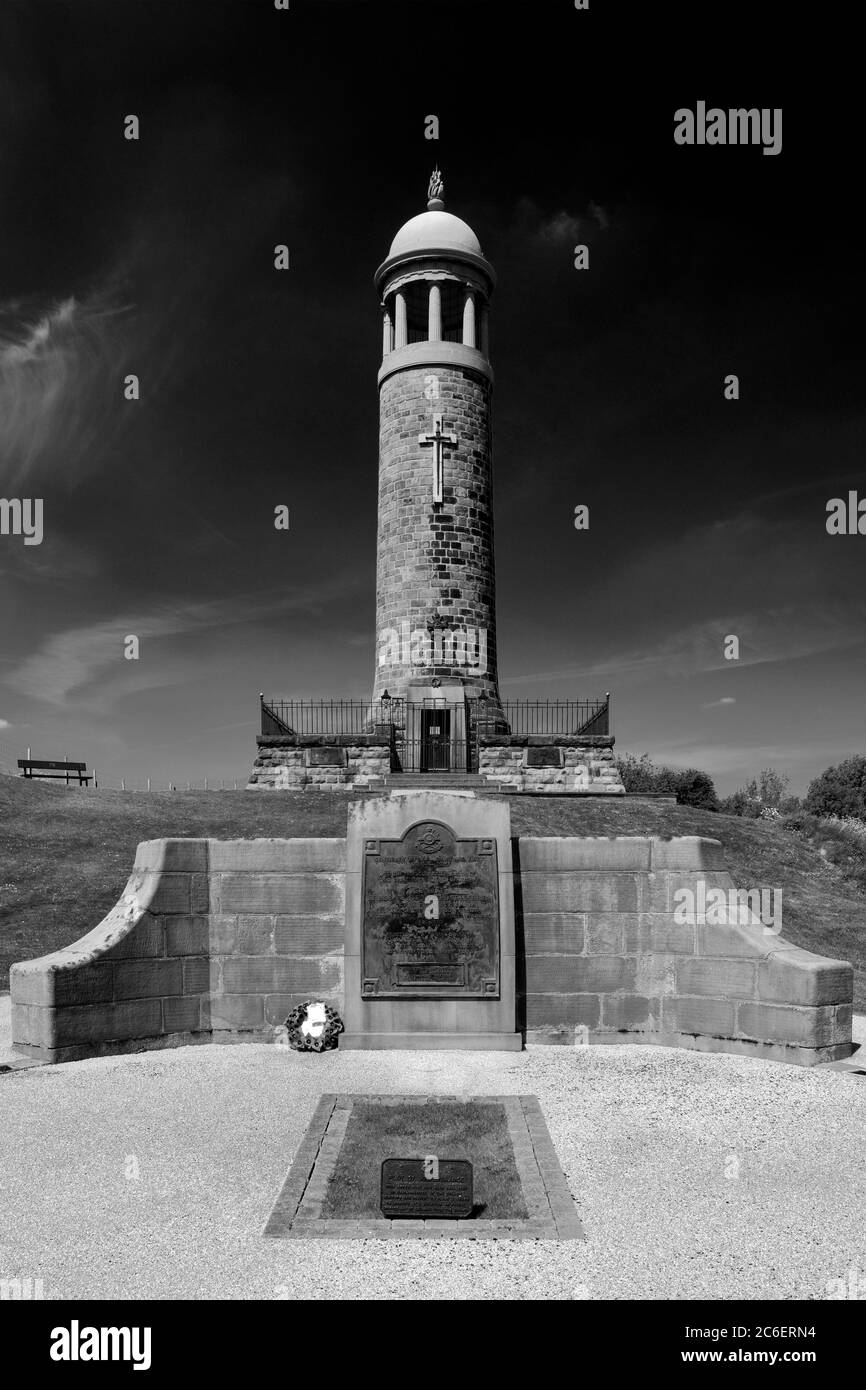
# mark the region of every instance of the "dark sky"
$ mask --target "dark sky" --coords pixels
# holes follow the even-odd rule
[[[86,758],[105,778],[245,778],[254,750],[259,694],[367,698],[373,678],[379,317],[372,277],[400,224],[423,209],[432,164],[443,168],[447,207],[471,223],[500,278],[492,313],[499,660],[503,697],[586,698],[611,689],[618,748],[708,770],[726,792],[768,764],[789,770],[796,790],[829,763],[866,748],[866,537],[826,534],[826,501],[866,485],[864,450],[863,256],[856,90],[836,66],[854,41],[829,6],[800,26],[787,6],[616,5],[436,3],[292,3],[286,14],[266,0],[1,1],[0,42],[0,497],[44,499],[44,543],[0,535],[0,763],[24,754]],[[697,104],[783,108],[783,151],[674,144],[674,111]],[[123,376],[140,375],[142,400],[123,400]],[[574,243],[590,245],[590,271],[573,270]],[[290,245],[291,270],[273,270],[273,246]],[[291,507],[291,531],[274,531],[274,506]],[[140,116],[141,140],[123,140],[126,114]],[[741,399],[723,399],[725,374],[739,374]],[[723,637],[740,637],[740,662],[724,660]],[[140,637],[140,661],[123,659],[125,635]],[[590,531],[573,528],[577,504],[590,505]],[[423,139],[428,113],[440,116],[439,142]]]

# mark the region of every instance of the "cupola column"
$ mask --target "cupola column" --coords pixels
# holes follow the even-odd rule
[[[393,332],[391,316],[389,309],[385,305],[383,313],[383,358],[391,352],[393,347]]]
[[[405,347],[408,339],[407,330],[407,311],[405,295],[398,290],[395,294],[395,335],[394,346],[395,350]]]
[[[476,330],[475,297],[472,290],[467,290],[464,299],[462,341],[464,345],[472,348],[476,347]]]
[[[430,285],[428,311],[428,340],[436,342],[441,341],[442,337],[441,294],[439,285],[434,283]]]

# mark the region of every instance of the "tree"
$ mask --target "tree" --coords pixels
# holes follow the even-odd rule
[[[805,811],[815,815],[853,816],[861,819],[866,819],[866,755],[856,755],[825,771],[809,785],[804,804]]]
[[[678,803],[715,811],[719,809],[718,797],[712,779],[704,772],[694,769],[689,769],[675,773],[675,789]]]

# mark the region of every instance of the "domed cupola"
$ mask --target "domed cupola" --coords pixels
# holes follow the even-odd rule
[[[417,363],[457,364],[473,367],[489,377],[488,306],[495,279],[493,268],[483,255],[478,238],[466,221],[445,210],[443,178],[437,168],[429,181],[427,210],[409,219],[395,235],[387,258],[376,272],[375,281],[382,302],[383,362],[379,380],[404,366]]]

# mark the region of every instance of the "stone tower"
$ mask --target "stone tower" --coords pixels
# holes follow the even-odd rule
[[[495,615],[491,426],[492,371],[488,351],[488,306],[496,277],[469,225],[444,209],[442,180],[437,169],[430,181],[427,210],[409,220],[398,232],[374,279],[381,300],[383,357],[379,373],[380,411],[375,699],[386,694],[422,705],[456,707],[476,695],[499,705]]]

